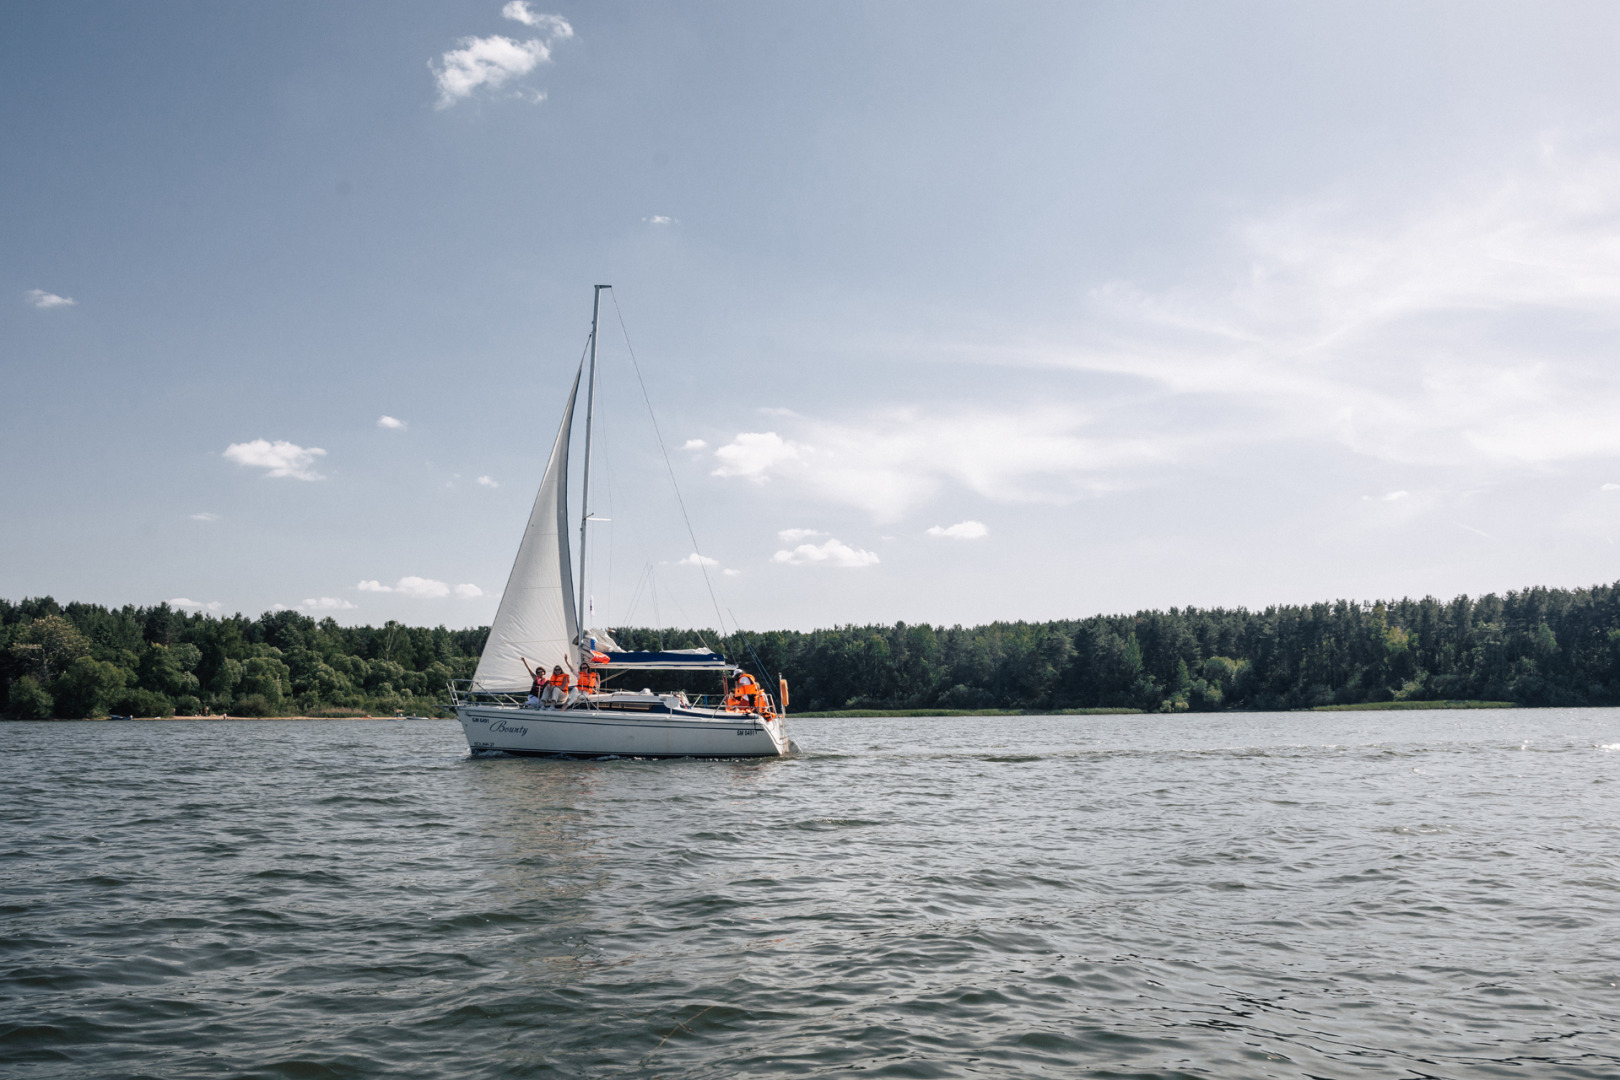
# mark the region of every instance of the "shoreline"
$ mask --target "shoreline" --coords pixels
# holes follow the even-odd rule
[[[1047,710],[982,709],[978,710],[918,709],[829,710],[789,713],[787,719],[1007,717],[1012,716],[1076,716],[1137,715],[1147,717],[1162,715],[1184,715],[1181,711],[1171,714],[1150,713],[1134,708],[1099,708]],[[1253,709],[1213,710],[1202,715],[1218,716],[1224,713],[1286,713],[1364,711],[1455,711],[1459,710],[1568,708],[1572,707],[1611,708],[1617,706],[1527,706],[1512,702],[1456,699],[1440,701],[1414,701],[1408,700],[1324,705],[1293,709],[1257,710]],[[165,720],[208,721],[262,721],[285,720],[312,721],[367,720],[392,721],[454,720],[445,716],[300,715],[254,716],[220,714],[135,717],[117,717],[117,722],[147,722]],[[5,722],[111,722],[114,716],[66,720],[21,721],[4,718]]]

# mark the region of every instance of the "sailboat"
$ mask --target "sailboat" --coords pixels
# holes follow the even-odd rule
[[[607,632],[581,627],[579,613],[586,609],[586,530],[591,519],[589,493],[601,294],[611,286],[596,285],[588,352],[568,392],[562,420],[487,641],[472,680],[451,683],[452,704],[472,751],[535,756],[744,758],[784,756],[795,748],[786,731],[786,683],[780,681],[775,699],[737,665],[709,649],[622,651]],[[608,689],[600,680],[622,672],[720,672],[729,691],[716,700],[673,693]],[[581,382],[585,381],[586,403],[577,592],[569,541],[569,455]],[[529,693],[547,671],[561,667],[565,681],[544,699]]]

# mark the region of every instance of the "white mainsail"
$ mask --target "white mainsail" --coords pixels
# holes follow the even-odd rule
[[[473,689],[494,692],[518,692],[530,686],[530,676],[523,662],[548,671],[557,664],[573,672],[579,635],[572,584],[572,570],[568,534],[567,492],[569,445],[580,376],[577,372],[564,415],[520,546],[472,683]]]

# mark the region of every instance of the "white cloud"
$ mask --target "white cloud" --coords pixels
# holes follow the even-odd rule
[[[461,38],[459,48],[444,52],[436,64],[429,62],[439,90],[438,108],[443,109],[472,96],[481,89],[492,91],[526,76],[541,64],[550,62],[553,44],[573,36],[572,26],[561,16],[536,13],[519,0],[504,6],[503,13],[507,18],[542,31],[545,37],[520,41],[500,35]],[[542,91],[524,95],[537,102],[545,99]]]
[[[1046,360],[1067,366],[1147,378],[1173,393],[1224,399],[1261,413],[1256,437],[1329,441],[1382,461],[1440,466],[1535,465],[1585,456],[1620,454],[1620,378],[1606,349],[1585,341],[1611,340],[1620,323],[1620,155],[1574,149],[1557,133],[1492,177],[1461,182],[1411,198],[1397,217],[1331,196],[1245,223],[1238,230],[1225,277],[1152,293],[1118,282],[1091,295],[1098,333],[1084,348],[1048,351]]]
[[[1410,497],[1410,492],[1404,490],[1390,491],[1382,496],[1380,500],[1388,502],[1401,500]]]
[[[968,540],[978,539],[987,535],[988,529],[983,523],[972,520],[966,520],[947,527],[937,526],[931,527],[926,531],[929,536]]]
[[[203,522],[212,522],[218,520],[220,515],[213,512],[200,512],[188,516],[192,520]]]
[[[780,541],[784,543],[795,543],[801,540],[816,536],[826,535],[823,531],[819,530],[803,528],[790,528],[779,531],[777,535]]]
[[[680,449],[687,451],[693,451],[700,450],[708,446],[707,442],[699,437],[687,440]]]
[[[860,507],[880,520],[896,520],[936,495],[946,482],[959,484],[979,495],[1002,501],[1060,501],[1085,493],[1123,488],[1131,472],[1173,461],[1193,437],[1189,434],[1090,429],[1101,422],[1081,407],[1053,404],[1000,412],[987,407],[929,412],[907,407],[831,420],[801,420],[804,438],[793,442],[773,433],[743,433],[714,453],[722,463],[714,475],[746,478],[756,483],[778,477],[824,500]]]
[[[845,568],[863,568],[881,561],[876,553],[853,548],[834,538],[830,538],[821,545],[803,544],[791,550],[778,550],[773,557],[774,562],[790,565],[815,565]]]
[[[39,309],[48,309],[76,305],[76,300],[37,289],[31,289],[24,294],[28,303]]]
[[[1611,482],[1607,482],[1602,485],[1601,490],[1608,491],[1620,490],[1620,484]]]
[[[705,566],[713,566],[718,565],[718,560],[694,552],[683,558],[677,561],[676,565]]]
[[[755,433],[747,432],[737,434],[730,443],[717,449],[714,456],[721,464],[713,471],[713,475],[724,477],[742,477],[757,482],[763,482],[775,471],[787,464],[801,460],[801,447],[782,439],[776,432]]]
[[[417,599],[440,599],[449,596],[451,591],[450,586],[445,582],[414,576],[407,576],[400,579],[394,587],[394,591],[404,596]]]
[[[316,611],[353,610],[358,606],[344,599],[328,597],[320,597],[318,598],[307,598],[298,606],[302,609]]]
[[[454,593],[457,598],[465,599],[481,597],[485,594],[482,589],[474,584],[459,584],[454,587]]]
[[[448,583],[416,576],[401,577],[393,586],[383,584],[378,580],[363,580],[355,586],[358,591],[377,593],[394,593],[414,599],[442,599],[451,595],[452,589]],[[460,585],[455,588],[456,595],[464,598],[482,595],[482,591],[473,585]]]
[[[569,38],[573,36],[573,29],[561,16],[534,12],[526,0],[512,0],[502,8],[502,14],[506,19],[518,22],[531,27],[543,29],[553,36],[559,38]]]
[[[313,469],[316,459],[327,454],[324,449],[311,447],[307,449],[283,440],[271,442],[261,438],[250,442],[229,445],[223,454],[226,458],[241,465],[267,469],[267,477],[288,477],[309,481],[324,479]]]
[[[382,415],[377,421],[377,426],[381,428],[392,430],[403,430],[407,428],[407,424],[402,420],[386,415]]]
[[[665,215],[654,215],[649,217],[643,218],[644,222],[659,226],[669,225],[676,222],[676,219]]]
[[[737,569],[727,568],[722,571],[724,576],[740,576],[743,572]]]
[[[201,611],[218,612],[223,608],[220,601],[202,602],[183,597],[167,600],[171,607],[182,609],[193,609]]]
[[[926,347],[927,354],[1007,367],[1060,369],[1110,376],[1090,383],[1085,400],[1065,400],[1062,379],[1021,376],[1032,387],[1023,406],[991,397],[967,407],[912,406],[776,421],[774,433],[746,433],[716,452],[719,476],[778,482],[793,492],[862,508],[879,520],[898,520],[954,485],[994,501],[1056,501],[1153,484],[1169,467],[1248,447],[1317,444],[1394,464],[1470,470],[1539,468],[1563,460],[1620,456],[1620,366],[1612,361],[1620,330],[1620,153],[1576,151],[1555,137],[1485,181],[1471,180],[1403,197],[1400,212],[1332,196],[1258,217],[1235,228],[1217,270],[1165,289],[1118,281],[1087,294],[1066,338],[971,347],[952,341]]]
[[[491,477],[487,475],[482,475],[477,478],[476,482],[481,486],[492,488],[498,488],[500,484]]]

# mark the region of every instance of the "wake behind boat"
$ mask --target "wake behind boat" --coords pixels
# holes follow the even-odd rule
[[[706,650],[626,651],[601,630],[582,631],[577,613],[585,608],[586,550],[600,296],[606,285],[596,285],[588,353],[568,393],[563,416],[517,555],[473,679],[451,684],[452,702],[472,750],[546,756],[724,757],[769,757],[785,755],[794,749],[785,729],[786,684],[779,681],[780,706],[749,674],[717,652]],[[717,699],[674,693],[602,689],[603,678],[640,671],[721,673],[724,691]],[[577,594],[569,542],[568,479],[575,410],[583,378],[587,389]]]

